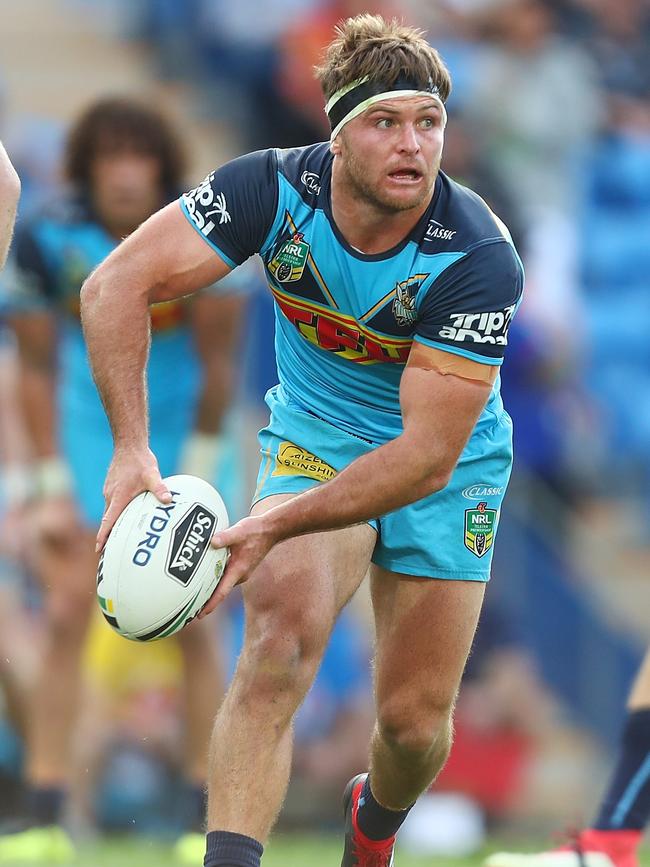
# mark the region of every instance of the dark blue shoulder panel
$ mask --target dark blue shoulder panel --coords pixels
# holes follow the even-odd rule
[[[482,358],[488,363],[499,363],[504,355],[509,325],[523,291],[523,268],[513,246],[503,238],[480,242],[464,256],[446,269],[433,283],[420,303],[415,337],[424,343],[470,356]]]
[[[287,149],[277,151],[278,159],[278,170],[297,192],[308,206],[316,208],[325,176],[329,172],[332,159],[328,142],[303,147]]]
[[[274,149],[251,153],[235,159],[210,173],[200,185],[180,198],[181,207],[195,229],[200,233],[231,267],[238,265],[260,250],[274,220],[278,199],[277,156]]]

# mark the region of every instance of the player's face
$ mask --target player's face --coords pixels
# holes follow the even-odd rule
[[[375,103],[364,113],[347,124],[332,145],[333,152],[340,156],[349,190],[352,194],[385,211],[391,213],[422,207],[430,200],[440,164],[444,134],[443,114],[439,104],[429,97],[403,97]]]
[[[161,167],[159,159],[152,155],[132,149],[101,150],[94,158],[91,165],[91,190],[93,203],[101,219],[108,227],[125,233],[131,231],[161,206]]]

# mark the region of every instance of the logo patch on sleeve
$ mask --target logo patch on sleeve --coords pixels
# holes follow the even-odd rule
[[[464,545],[479,558],[483,556],[492,548],[493,544],[497,518],[497,510],[487,508],[487,502],[479,502],[476,508],[465,510]]]
[[[322,482],[330,480],[336,475],[336,470],[328,464],[303,448],[285,440],[280,444],[276,458],[276,465],[272,473],[273,476],[305,476]]]
[[[442,327],[438,333],[440,337],[457,342],[465,342],[470,341],[478,343],[502,345],[507,345],[507,335],[510,322],[516,309],[516,303],[502,310],[478,313],[464,313],[452,314],[449,322]]]

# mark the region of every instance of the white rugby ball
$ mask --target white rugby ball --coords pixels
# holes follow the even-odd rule
[[[229,526],[227,511],[221,496],[207,481],[191,475],[175,475],[163,479],[173,496],[170,504],[160,503],[152,492],[144,492],[135,497],[123,511],[112,529],[99,561],[97,577],[97,597],[103,616],[116,632],[128,639],[150,641],[173,635],[195,617],[213,593],[224,571],[228,555],[227,548],[215,549],[210,544],[212,534]]]

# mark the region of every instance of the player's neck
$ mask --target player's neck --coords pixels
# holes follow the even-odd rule
[[[411,232],[430,205],[429,197],[418,207],[402,211],[390,211],[362,198],[350,194],[343,183],[338,182],[336,170],[332,178],[331,201],[332,216],[337,227],[349,245],[366,255],[374,255],[386,252],[400,244]]]

